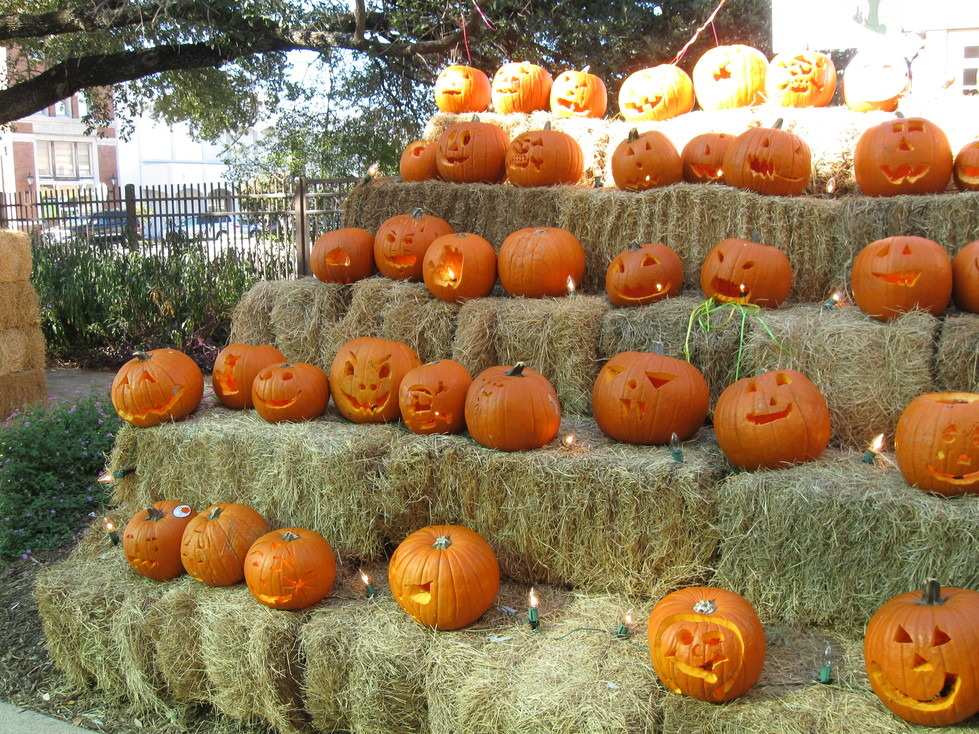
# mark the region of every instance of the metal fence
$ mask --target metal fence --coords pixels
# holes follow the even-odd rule
[[[0,193],[0,228],[20,230],[31,234],[38,246],[79,248],[110,245],[145,254],[166,254],[174,246],[197,241],[212,258],[230,252],[246,254],[264,279],[310,275],[309,255],[312,244],[320,234],[341,227],[341,202],[358,178],[318,179],[297,178],[276,190],[249,184],[196,184],[138,187],[131,184],[107,190],[42,190],[38,192]]]

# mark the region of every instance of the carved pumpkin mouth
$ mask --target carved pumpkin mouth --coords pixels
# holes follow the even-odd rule
[[[333,249],[326,255],[325,260],[326,264],[332,266],[338,266],[345,267],[351,265],[350,257],[343,249],[338,247]],[[420,152],[416,154],[420,156]]]
[[[749,171],[753,174],[767,178],[777,178],[781,180],[792,182],[802,181],[804,177],[790,177],[776,173],[774,164],[770,159],[766,159],[755,156],[748,156]]]
[[[431,589],[432,581],[427,582],[411,587],[407,595],[409,599],[415,603],[422,605],[430,603],[432,599],[432,594]]]
[[[872,678],[884,691],[889,699],[919,711],[935,711],[945,709],[953,705],[961,685],[961,679],[958,675],[951,673],[945,673],[943,686],[932,698],[925,700],[919,700],[908,695],[893,685],[881,669],[878,663],[872,661],[870,673]]]
[[[961,166],[959,172],[959,178],[969,183],[974,183],[979,181],[979,167],[971,166]]]
[[[672,285],[672,281],[668,281],[661,283],[657,283],[654,287],[644,286],[624,286],[619,291],[619,296],[624,299],[629,300],[639,300],[657,294],[670,292]]]
[[[256,398],[257,402],[269,407],[279,409],[290,407],[298,401],[304,392],[300,389],[294,396],[288,399],[278,400],[271,400],[259,398]]]
[[[389,264],[401,269],[413,268],[417,260],[417,255],[411,254],[406,255],[402,255],[392,256],[388,258]]]
[[[626,413],[632,413],[634,409],[641,421],[644,418],[647,407],[646,401],[634,400],[627,398],[620,398],[620,402]]]
[[[157,403],[153,405],[134,412],[122,410],[118,411],[123,419],[127,421],[143,419],[150,415],[155,415],[167,413],[179,402],[184,389],[182,386],[175,386],[172,391],[169,399],[164,403]]]
[[[717,180],[723,178],[723,171],[721,167],[698,163],[694,163],[690,165],[692,170],[697,177],[706,178],[713,180]]]
[[[215,372],[212,376],[212,382],[216,382],[220,387],[222,392],[226,395],[236,395],[239,391],[239,385],[230,367],[228,370]]]
[[[450,154],[445,156],[445,160],[448,164],[453,165],[465,163],[469,161],[469,155],[460,154],[456,154],[452,155]]]
[[[789,404],[784,409],[767,413],[750,413],[746,416],[748,422],[755,425],[765,425],[788,417],[791,413],[793,405]]]
[[[559,107],[577,113],[586,112],[589,108],[574,98],[558,98],[557,101]]]
[[[928,164],[902,164],[894,167],[886,165],[881,166],[881,170],[889,181],[896,184],[915,182],[927,174],[930,169]]]
[[[644,98],[640,101],[626,103],[626,108],[631,111],[635,111],[639,113],[646,113],[654,111],[658,107],[659,107],[663,100],[663,96],[655,96],[651,98]]]
[[[382,410],[388,402],[389,392],[378,394],[372,402],[362,402],[357,398],[350,394],[344,391],[343,395],[349,402],[351,408],[357,411],[376,412]]]
[[[532,166],[539,172],[542,170],[544,162],[542,158],[536,157],[529,153],[527,154],[517,154],[512,157],[511,165],[517,168],[529,168]]]
[[[941,471],[935,468],[930,464],[926,464],[926,470],[933,475],[943,480],[948,483],[959,485],[968,485],[973,483],[979,481],[979,471],[970,472],[961,474],[953,474]]]
[[[691,665],[679,659],[675,653],[667,657],[678,670],[685,675],[702,679],[711,684],[717,683],[718,677],[715,667],[728,660],[725,656],[720,655],[699,665]]]
[[[750,296],[751,290],[743,283],[736,283],[730,280],[715,276],[711,282],[712,287],[718,300],[734,302],[746,302]]]
[[[886,273],[872,272],[873,277],[893,285],[912,287],[916,284],[921,274],[921,271],[904,271],[906,272]]]

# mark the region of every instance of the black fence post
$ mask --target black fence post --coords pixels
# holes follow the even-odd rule
[[[7,211],[7,193],[0,191],[0,229],[7,229],[8,222]]]
[[[139,244],[139,240],[137,235],[138,229],[138,223],[136,209],[135,184],[126,184],[124,189],[125,193],[125,206],[127,223],[126,228],[126,233],[129,249],[133,251],[138,250]]]
[[[308,224],[306,210],[306,180],[304,176],[297,176],[295,180],[294,201],[294,213],[296,218],[295,235],[296,263],[297,275],[303,277],[311,274],[307,244],[308,236]]]

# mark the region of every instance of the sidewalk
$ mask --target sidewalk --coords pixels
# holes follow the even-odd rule
[[[5,734],[79,734],[92,731],[55,719],[0,701],[0,733]]]

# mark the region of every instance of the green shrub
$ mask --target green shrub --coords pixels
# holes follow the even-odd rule
[[[92,392],[71,402],[51,401],[44,405],[16,412],[0,425],[0,557],[29,556],[33,551],[60,546],[82,532],[105,505],[107,489],[96,480],[106,465],[106,457],[122,424],[112,406],[107,392]]]

